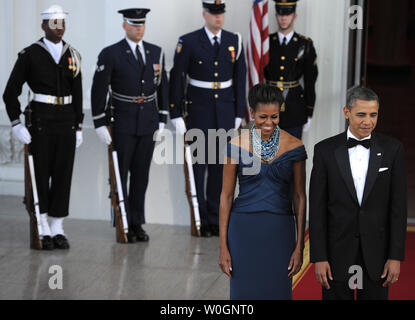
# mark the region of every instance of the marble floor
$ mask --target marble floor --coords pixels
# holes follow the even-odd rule
[[[29,228],[28,217],[20,198],[0,196],[0,299],[24,299],[57,300],[76,299],[83,300],[90,299],[188,300],[226,300],[229,295],[229,283],[218,267],[218,237],[204,239],[191,237],[187,227],[160,225],[147,225],[145,228],[151,238],[148,244],[135,244],[123,245],[115,243],[115,234],[109,222],[73,220],[69,219],[65,221],[65,231],[70,241],[71,247],[69,251],[56,251],[48,252],[29,250]],[[62,289],[51,289],[49,284],[58,284],[53,266],[62,267]]]

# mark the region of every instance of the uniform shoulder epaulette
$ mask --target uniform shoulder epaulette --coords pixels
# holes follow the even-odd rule
[[[299,37],[307,41],[313,42],[312,41],[312,39],[308,37],[301,34],[298,34]]]
[[[33,45],[26,47],[19,52],[18,54],[19,56],[27,53],[31,51],[33,47]]]
[[[75,49],[72,45],[68,44],[70,50],[71,50],[78,55],[81,60],[82,58],[82,57],[79,51]]]

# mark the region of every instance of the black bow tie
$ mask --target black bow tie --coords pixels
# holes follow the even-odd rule
[[[361,140],[357,140],[353,138],[349,138],[347,142],[347,144],[348,148],[352,148],[358,146],[356,145],[361,145],[367,149],[371,148],[370,147],[370,145],[371,139]]]

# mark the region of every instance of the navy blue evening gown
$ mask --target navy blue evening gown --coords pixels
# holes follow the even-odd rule
[[[288,276],[288,265],[296,244],[296,231],[294,214],[292,209],[293,187],[293,162],[305,160],[307,156],[304,146],[288,151],[269,164],[262,164],[258,174],[254,175],[243,175],[242,169],[252,167],[252,160],[255,156],[250,152],[228,142],[227,147],[227,155],[239,159],[238,171],[239,185],[239,194],[233,205],[230,216],[228,232],[228,245],[231,257],[233,270],[230,282],[230,300],[292,300],[292,281]]]

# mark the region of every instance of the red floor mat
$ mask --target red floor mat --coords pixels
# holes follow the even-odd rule
[[[405,261],[401,265],[401,273],[398,282],[390,287],[389,300],[415,300],[415,231],[413,226],[409,228],[414,231],[408,231],[407,235]],[[293,292],[293,296],[294,300],[321,300],[322,291],[320,286],[316,280],[314,273],[314,265],[311,265],[294,289]]]

